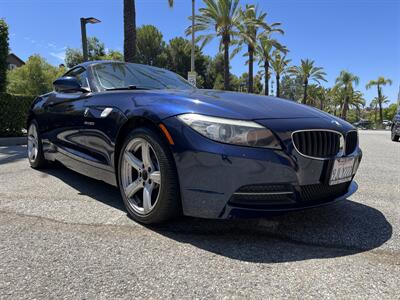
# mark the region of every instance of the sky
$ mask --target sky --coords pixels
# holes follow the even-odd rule
[[[365,90],[365,85],[370,80],[382,76],[392,79],[393,84],[382,89],[391,102],[396,102],[399,93],[400,81],[400,0],[241,0],[242,5],[249,3],[256,4],[267,13],[267,23],[280,22],[285,32],[284,36],[278,35],[274,36],[291,51],[288,55],[293,64],[299,64],[301,58],[309,58],[315,61],[315,65],[323,67],[327,75],[328,82],[322,85],[329,87],[333,85],[341,70],[347,70],[359,76],[360,82],[356,89],[362,91],[368,104],[376,95],[376,89]],[[80,25],[80,17],[95,17],[101,20],[100,24],[88,25],[87,30],[88,36],[95,36],[105,43],[107,48],[123,51],[123,0],[0,0],[0,18],[5,18],[9,26],[11,51],[25,60],[31,55],[36,53],[42,55],[52,64],[57,65],[63,62],[66,47],[77,48],[81,47]],[[191,12],[191,0],[175,0],[174,8],[169,8],[166,0],[136,0],[137,25],[152,24],[159,28],[167,42],[173,37],[184,36],[184,32],[190,22],[187,17]],[[237,75],[247,71],[246,60],[240,53],[231,61],[231,71]],[[214,41],[204,48],[204,53],[213,56],[218,52],[218,39]],[[202,1],[196,0],[198,6],[203,6]]]

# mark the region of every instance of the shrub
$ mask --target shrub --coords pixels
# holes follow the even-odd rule
[[[49,64],[45,59],[38,55],[31,55],[24,65],[18,68],[8,71],[7,78],[8,83],[6,92],[11,94],[26,95],[40,95],[53,90],[53,81],[59,77],[65,72],[64,68],[55,67]]]
[[[6,85],[6,76],[7,64],[6,60],[8,55],[9,50],[8,35],[8,27],[6,23],[3,19],[0,19],[0,93],[5,91]]]
[[[22,136],[23,134],[22,129],[26,128],[26,122],[29,109],[35,96],[17,95],[8,94],[3,92],[0,96],[0,137],[9,136]]]

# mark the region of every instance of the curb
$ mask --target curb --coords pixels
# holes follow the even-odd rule
[[[22,145],[26,145],[27,143],[27,137],[8,137],[4,138],[0,138],[0,146],[11,146]]]

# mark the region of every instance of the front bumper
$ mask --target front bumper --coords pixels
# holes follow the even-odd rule
[[[306,202],[299,201],[296,205],[284,205],[264,207],[253,208],[249,207],[240,207],[232,205],[228,202],[224,210],[220,215],[219,218],[223,219],[240,218],[248,218],[261,217],[275,213],[279,213],[314,208],[331,204],[335,203],[339,201],[344,200],[348,198],[358,190],[358,184],[354,181],[350,181],[345,189],[346,191],[345,193],[332,198],[322,198],[318,200]]]
[[[327,184],[332,166],[332,160],[317,160],[304,158],[285,146],[283,150],[276,150],[228,145],[215,142],[201,136],[175,118],[170,118],[164,121],[176,144],[172,148],[179,178],[183,212],[185,215],[206,218],[224,218],[261,216],[271,212],[296,210],[328,204],[346,198],[357,190],[356,182],[351,182],[331,187]],[[351,155],[360,161],[362,154],[358,147]],[[252,199],[252,188],[257,195],[258,199]]]

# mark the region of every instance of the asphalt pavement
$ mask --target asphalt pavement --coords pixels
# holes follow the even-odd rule
[[[189,218],[183,218],[161,226],[146,227],[136,223],[127,216],[117,189],[60,167],[38,171],[29,167],[25,146],[0,147],[0,299],[60,298],[67,299],[123,299],[142,298],[146,299],[225,298],[297,298],[400,299],[400,143],[391,142],[389,131],[360,131],[360,142],[364,155],[356,180],[360,190],[348,199],[330,206],[259,220],[218,221]]]

